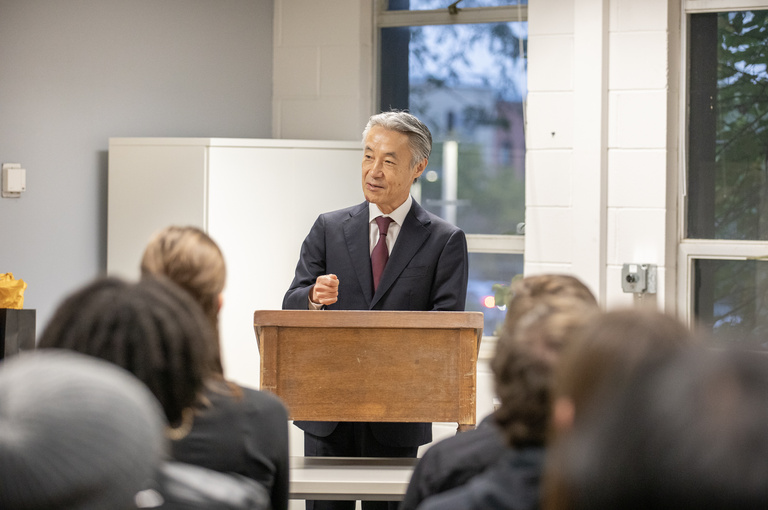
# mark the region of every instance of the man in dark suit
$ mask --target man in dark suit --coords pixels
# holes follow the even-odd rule
[[[468,273],[466,237],[460,229],[423,209],[410,195],[411,184],[422,174],[427,165],[432,143],[430,130],[413,115],[405,112],[385,112],[371,117],[363,133],[362,187],[366,201],[361,204],[319,216],[302,245],[294,279],[283,300],[283,309],[373,310],[464,311]],[[305,433],[305,456],[415,457],[419,446],[432,441],[431,423],[369,423],[295,422]],[[308,502],[307,508],[354,509],[354,502]],[[397,503],[363,502],[363,508],[397,508]],[[378,276],[380,250],[385,251],[383,271]]]

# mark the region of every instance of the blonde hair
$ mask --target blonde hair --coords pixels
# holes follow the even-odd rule
[[[189,226],[169,226],[156,233],[146,247],[140,265],[142,277],[163,275],[187,291],[201,306],[216,333],[217,345],[217,363],[222,373],[218,342],[218,316],[220,304],[220,295],[224,288],[226,279],[226,269],[223,255],[217,244],[200,228]]]

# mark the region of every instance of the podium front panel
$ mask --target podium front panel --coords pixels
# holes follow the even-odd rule
[[[254,317],[261,355],[261,387],[278,395],[288,406],[291,419],[325,421],[438,422],[456,422],[462,425],[475,425],[476,368],[478,343],[482,329],[482,314],[475,312],[347,312],[285,311],[283,325],[259,323],[258,311]],[[321,321],[310,326],[304,320]]]

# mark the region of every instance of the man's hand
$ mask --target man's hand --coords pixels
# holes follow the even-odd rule
[[[322,275],[318,277],[310,295],[310,299],[313,303],[325,305],[329,305],[335,303],[338,298],[338,290],[339,282],[337,277],[334,273],[327,275]]]

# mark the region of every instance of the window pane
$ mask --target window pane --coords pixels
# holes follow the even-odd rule
[[[768,350],[768,262],[753,260],[716,260],[700,259],[695,261],[694,313],[697,320],[704,328],[712,333],[712,341],[715,346],[728,346],[732,345],[763,350]]]
[[[525,147],[523,102],[527,92],[525,46],[527,42],[527,22],[388,28],[382,29],[381,94],[381,109],[408,109],[426,123],[432,132],[434,144],[429,164],[421,180],[422,205],[471,234],[516,234],[518,225],[524,221],[524,201]]]
[[[469,276],[467,298],[465,311],[480,311],[484,313],[484,329],[483,334],[487,336],[496,334],[503,324],[506,311],[506,306],[496,306],[496,290],[493,285],[508,287],[514,276],[523,274],[523,254],[491,254],[469,253]]]
[[[446,8],[456,0],[389,0],[388,10],[394,11],[395,10],[434,10]],[[487,7],[517,5],[527,5],[529,1],[525,0],[463,0],[456,6],[460,9],[478,7]]]
[[[768,61],[768,11],[741,11],[737,12],[697,14],[691,16],[691,40],[689,46],[690,75],[689,142],[688,155],[689,165],[688,238],[750,240],[768,240],[768,75],[766,68]]]

